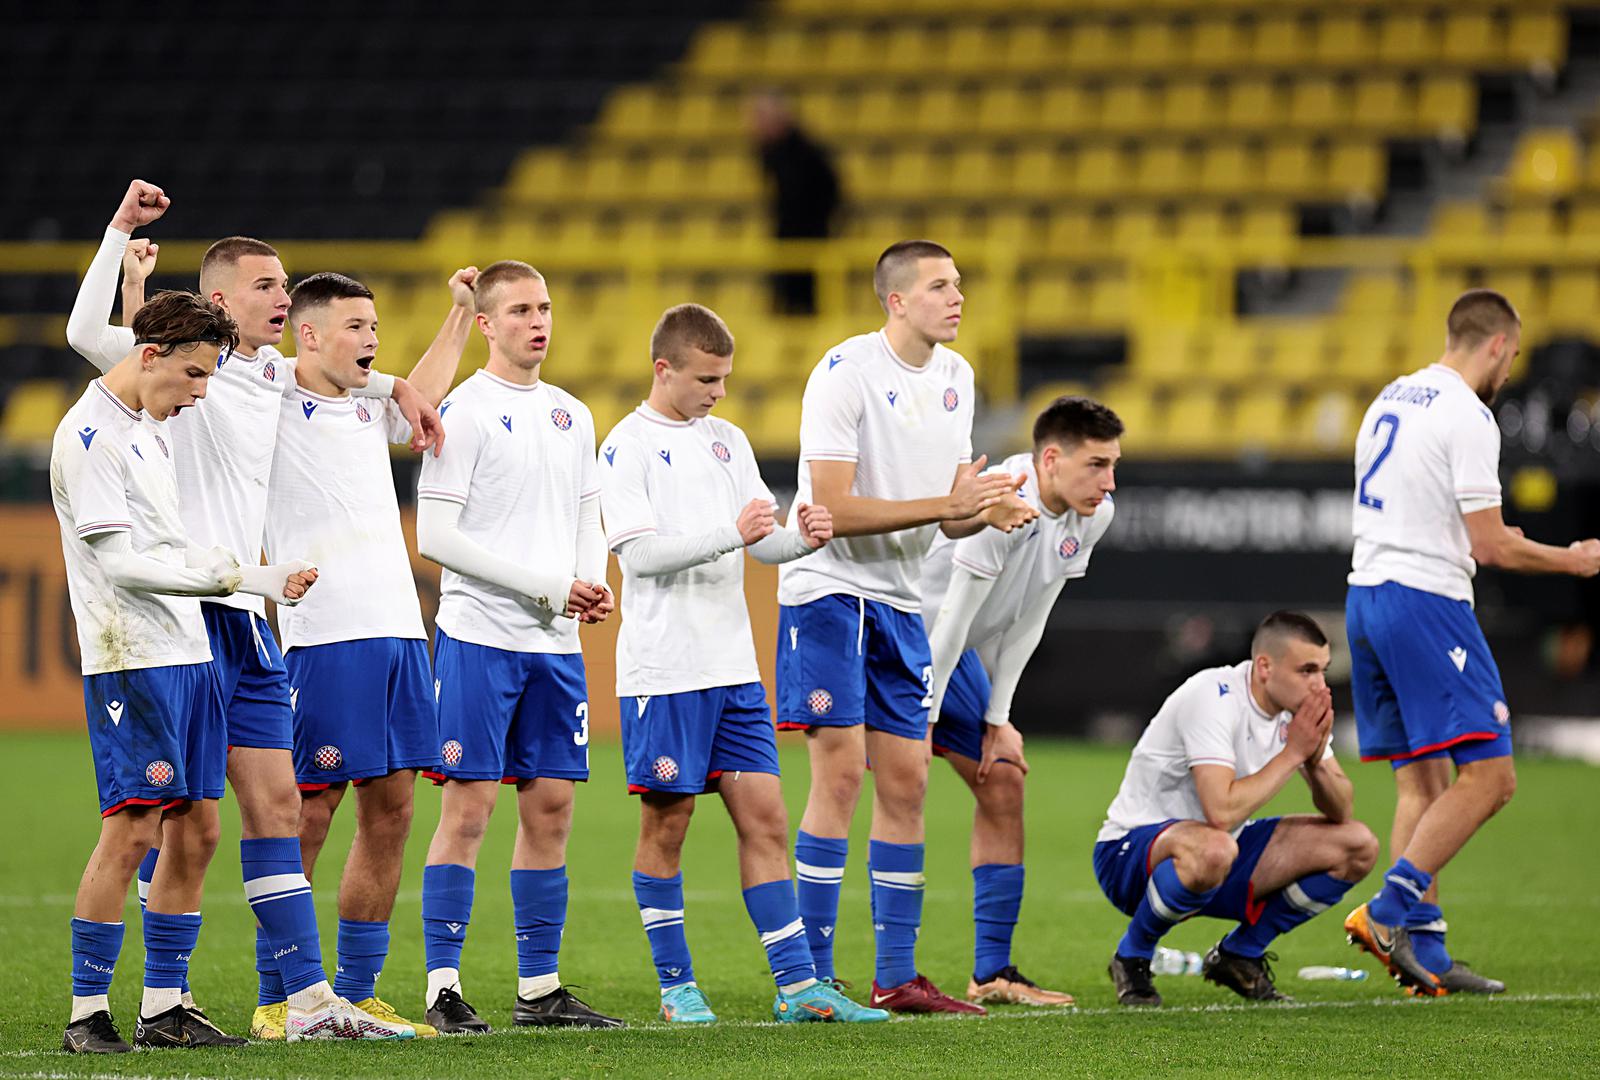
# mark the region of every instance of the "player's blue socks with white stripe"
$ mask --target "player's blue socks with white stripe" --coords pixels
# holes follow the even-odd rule
[[[662,990],[666,990],[695,981],[684,929],[684,910],[682,872],[667,878],[657,878],[635,871],[632,875],[632,884]]]
[[[1385,874],[1383,888],[1369,904],[1369,914],[1374,921],[1385,926],[1404,926],[1410,909],[1420,903],[1432,882],[1432,876],[1414,866],[1402,857]]]
[[[901,844],[872,840],[869,847],[869,869],[876,948],[876,983],[883,990],[898,986],[916,979],[915,944],[921,921],[924,890],[924,844]]]
[[[201,925],[200,913],[174,914],[155,912],[146,909],[143,919],[143,935],[146,953],[144,991],[141,1013],[145,1018],[153,1018],[181,1004],[191,958],[197,946]]]
[[[829,980],[835,977],[833,942],[843,877],[848,855],[848,838],[817,837],[800,830],[795,845],[797,903],[818,978]]]
[[[1123,937],[1118,943],[1117,955],[1151,959],[1158,942],[1173,926],[1201,910],[1218,890],[1193,891],[1184,886],[1179,878],[1174,861],[1169,858],[1157,864],[1151,875],[1145,892]]]
[[[1412,906],[1405,923],[1415,955],[1419,961],[1427,970],[1436,975],[1442,975],[1454,965],[1446,946],[1446,926],[1441,909],[1435,904],[1420,902]]]
[[[159,860],[160,848],[150,848],[141,861],[137,874],[137,888],[140,906],[142,915],[145,910],[156,866]],[[181,989],[184,994],[189,994],[190,988],[186,976]]]
[[[816,977],[816,971],[806,941],[803,924],[797,906],[794,888],[789,880],[783,879],[754,886],[743,890],[745,906],[758,932],[777,986],[786,992],[792,992]]]
[[[1291,930],[1338,903],[1355,884],[1326,873],[1315,873],[1291,883],[1267,899],[1256,922],[1252,924],[1243,923],[1221,940],[1221,948],[1237,956],[1256,958],[1262,956],[1273,939]]]
[[[423,876],[422,911],[426,970],[430,973],[428,1003],[430,1007],[437,992],[435,984],[449,986],[458,983],[461,957],[474,899],[475,869],[456,864],[425,865]],[[433,972],[446,972],[436,980]]]
[[[1013,933],[1019,917],[1024,885],[1024,867],[1020,864],[985,864],[973,868],[975,943],[973,978],[980,984],[988,981],[1011,964],[1010,952]]]
[[[376,984],[389,950],[390,933],[388,921],[360,921],[340,918],[338,934],[338,954],[334,993],[356,1004],[376,996]]]
[[[125,927],[123,922],[103,923],[74,917],[71,921],[72,983],[73,1005],[70,1022],[75,1022],[95,1012],[109,1009],[108,994],[124,937]]]
[[[287,996],[325,981],[311,887],[303,872],[300,841],[296,836],[241,840],[241,860],[245,894],[258,923],[256,947],[260,1004],[267,1004],[285,1000]]]
[[[510,874],[519,978],[519,996],[532,999],[553,991],[560,985],[557,973],[559,952],[568,904],[568,880],[564,866],[552,869],[511,870]]]

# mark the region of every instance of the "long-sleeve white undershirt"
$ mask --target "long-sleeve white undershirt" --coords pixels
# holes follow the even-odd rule
[[[949,682],[965,648],[970,627],[994,585],[994,580],[972,574],[958,565],[952,568],[951,582],[930,633],[930,648],[935,676],[931,721],[936,723]],[[1037,595],[1024,608],[1014,623],[1003,633],[992,660],[990,701],[984,718],[989,725],[1009,724],[1011,707],[1018,681],[1042,636],[1050,612],[1065,583],[1063,579]]]

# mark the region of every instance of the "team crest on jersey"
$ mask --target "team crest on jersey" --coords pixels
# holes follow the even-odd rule
[[[1058,549],[1060,556],[1065,559],[1069,559],[1079,551],[1080,545],[1079,539],[1075,537],[1068,537],[1063,539]]]
[[[959,404],[960,399],[958,393],[954,387],[947,387],[943,393],[943,406],[947,412],[951,412],[955,411]]]
[[[167,445],[160,435],[156,433],[154,440],[161,451],[164,458],[170,458],[170,454]]]
[[[164,760],[154,760],[147,764],[145,772],[146,783],[155,787],[163,787],[172,783],[175,778],[175,771],[172,765]]]
[[[656,757],[652,764],[652,772],[656,779],[663,782],[670,782],[676,780],[680,773],[679,765],[672,757],[663,755]]]
[[[359,420],[364,423],[370,422],[371,418],[371,414],[363,403],[357,402],[355,406],[355,413]]]
[[[572,418],[570,413],[566,409],[557,408],[552,410],[551,417],[552,422],[559,430],[566,431],[570,429],[572,425]]]
[[[453,739],[445,742],[441,748],[441,759],[446,766],[453,767],[459,765],[463,755],[463,747],[459,741]]]
[[[275,364],[269,360],[264,366],[262,370],[262,374],[265,380],[269,382],[275,382],[276,374]]]
[[[1510,715],[1510,709],[1504,701],[1497,700],[1494,704],[1493,709],[1494,718],[1499,725],[1504,726],[1509,725]]]
[[[718,460],[724,463],[730,462],[731,458],[731,453],[728,447],[720,441],[715,441],[711,446],[711,451]]]
[[[316,750],[313,761],[317,768],[324,771],[332,771],[340,767],[343,761],[341,749],[333,745],[323,745]]]
[[[813,715],[821,716],[829,713],[833,706],[833,700],[830,692],[820,687],[810,692],[807,699],[808,707]]]

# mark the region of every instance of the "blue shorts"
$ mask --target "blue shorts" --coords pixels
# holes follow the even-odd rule
[[[689,794],[703,793],[723,772],[749,772],[779,775],[774,723],[763,685],[758,682],[662,695],[630,697],[620,699],[621,730],[629,793],[640,794],[649,791]]]
[[[1389,582],[1378,586],[1351,586],[1347,595],[1347,630],[1352,658],[1352,686],[1362,760],[1415,759],[1446,750],[1458,764],[1511,754],[1510,715],[1497,667],[1469,603]]]
[[[218,673],[225,707],[228,746],[291,750],[294,744],[288,673],[271,627],[252,612],[204,601],[200,606]]]
[[[926,632],[920,614],[902,612],[883,603],[837,593],[803,605],[781,606],[776,671],[779,730],[804,730],[814,726],[861,726],[920,741],[926,736],[931,705],[932,665]]]
[[[102,816],[109,816],[128,806],[167,806],[188,800],[222,798],[224,791],[227,751],[220,682],[213,662],[106,672],[84,677],[84,701]]]
[[[1119,910],[1131,917],[1145,895],[1153,868],[1149,860],[1153,844],[1160,835],[1181,819],[1169,820],[1136,828],[1119,838],[1098,842],[1093,851],[1094,872],[1103,892]],[[1253,924],[1260,918],[1265,903],[1256,903],[1250,879],[1275,830],[1279,817],[1248,821],[1236,837],[1238,854],[1225,881],[1198,915]]]
[[[582,655],[511,651],[460,641],[436,630],[433,672],[438,703],[440,744],[434,757],[443,763],[427,773],[435,782],[493,780],[509,783],[540,778],[587,780],[589,731],[586,677]]]
[[[321,791],[337,783],[382,777],[399,770],[435,768],[439,761],[437,716],[425,641],[402,638],[374,638],[291,648],[285,657],[294,712],[294,768],[301,791]]]
[[[984,717],[991,697],[991,681],[975,650],[969,649],[961,656],[948,684],[942,701],[938,721],[932,727],[932,745],[934,753],[941,755],[955,754],[977,761],[982,760],[982,741],[985,725]]]

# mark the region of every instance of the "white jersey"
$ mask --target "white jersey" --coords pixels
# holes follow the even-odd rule
[[[811,461],[848,461],[857,465],[851,494],[876,499],[905,501],[949,495],[959,466],[970,461],[975,387],[972,368],[960,354],[937,344],[928,363],[918,369],[895,355],[883,331],[847,339],[817,364],[807,383],[802,406],[797,502],[812,502],[810,466]],[[939,525],[930,524],[882,535],[837,538],[809,557],[779,567],[779,600],[784,605],[802,605],[831,594],[844,594],[881,602],[907,613],[919,612],[922,563]]]
[[[64,417],[54,435],[50,472],[53,503],[60,525],[69,594],[77,630],[83,674],[208,662],[213,658],[197,599],[116,588],[102,569],[87,538],[110,532],[127,531],[134,554],[176,567],[185,567],[188,543],[179,514],[179,490],[169,426],[128,408],[96,379]]]
[[[411,430],[392,400],[323,396],[295,386],[281,401],[276,450],[268,493],[265,546],[269,563],[305,558],[318,566],[319,580],[300,605],[278,609],[283,649],[380,637],[425,638],[416,588],[402,529],[387,444],[409,442]]]
[[[743,507],[752,500],[773,501],[745,434],[737,426],[713,416],[674,422],[643,403],[616,426],[601,444],[600,469],[607,545],[614,550],[631,539],[648,536],[697,536],[716,526],[734,525]],[[623,563],[622,619],[617,648],[617,693],[620,697],[670,694],[760,681],[743,584],[745,553],[742,549],[676,573],[635,577]]]
[[[1032,523],[1007,534],[991,527],[955,541],[939,533],[924,562],[922,581],[922,611],[926,625],[932,627],[948,590],[954,566],[995,583],[972,622],[964,648],[980,648],[1013,626],[1029,603],[1042,592],[1060,582],[1082,577],[1087,573],[1092,550],[1111,524],[1115,508],[1109,495],[1093,515],[1085,518],[1070,509],[1054,516],[1043,506],[1031,452],[1008,457],[996,469],[1013,475],[1024,474],[1028,479],[1016,494],[1041,513]]]
[[[1355,462],[1354,546],[1349,584],[1371,586],[1390,582],[1472,603],[1476,567],[1463,515],[1502,505],[1499,471],[1500,433],[1494,416],[1456,371],[1440,363],[1392,381],[1366,411],[1357,440]]]
[[[1191,677],[1168,697],[1135,746],[1118,793],[1108,811],[1096,842],[1117,839],[1136,827],[1173,819],[1206,820],[1191,770],[1194,765],[1218,765],[1233,768],[1236,779],[1252,775],[1264,768],[1285,746],[1291,711],[1268,714],[1256,703],[1250,691],[1252,660],[1204,670]],[[1333,756],[1331,740],[1323,759]]]
[[[417,496],[455,502],[463,506],[459,526],[462,535],[503,558],[576,573],[579,503],[600,494],[594,455],[593,419],[588,408],[574,396],[543,381],[527,386],[511,383],[481,369],[456,388],[439,408],[448,435],[441,456],[424,455]],[[551,616],[519,592],[443,569],[437,626],[456,640],[510,651],[567,654],[580,653],[578,620]]]

